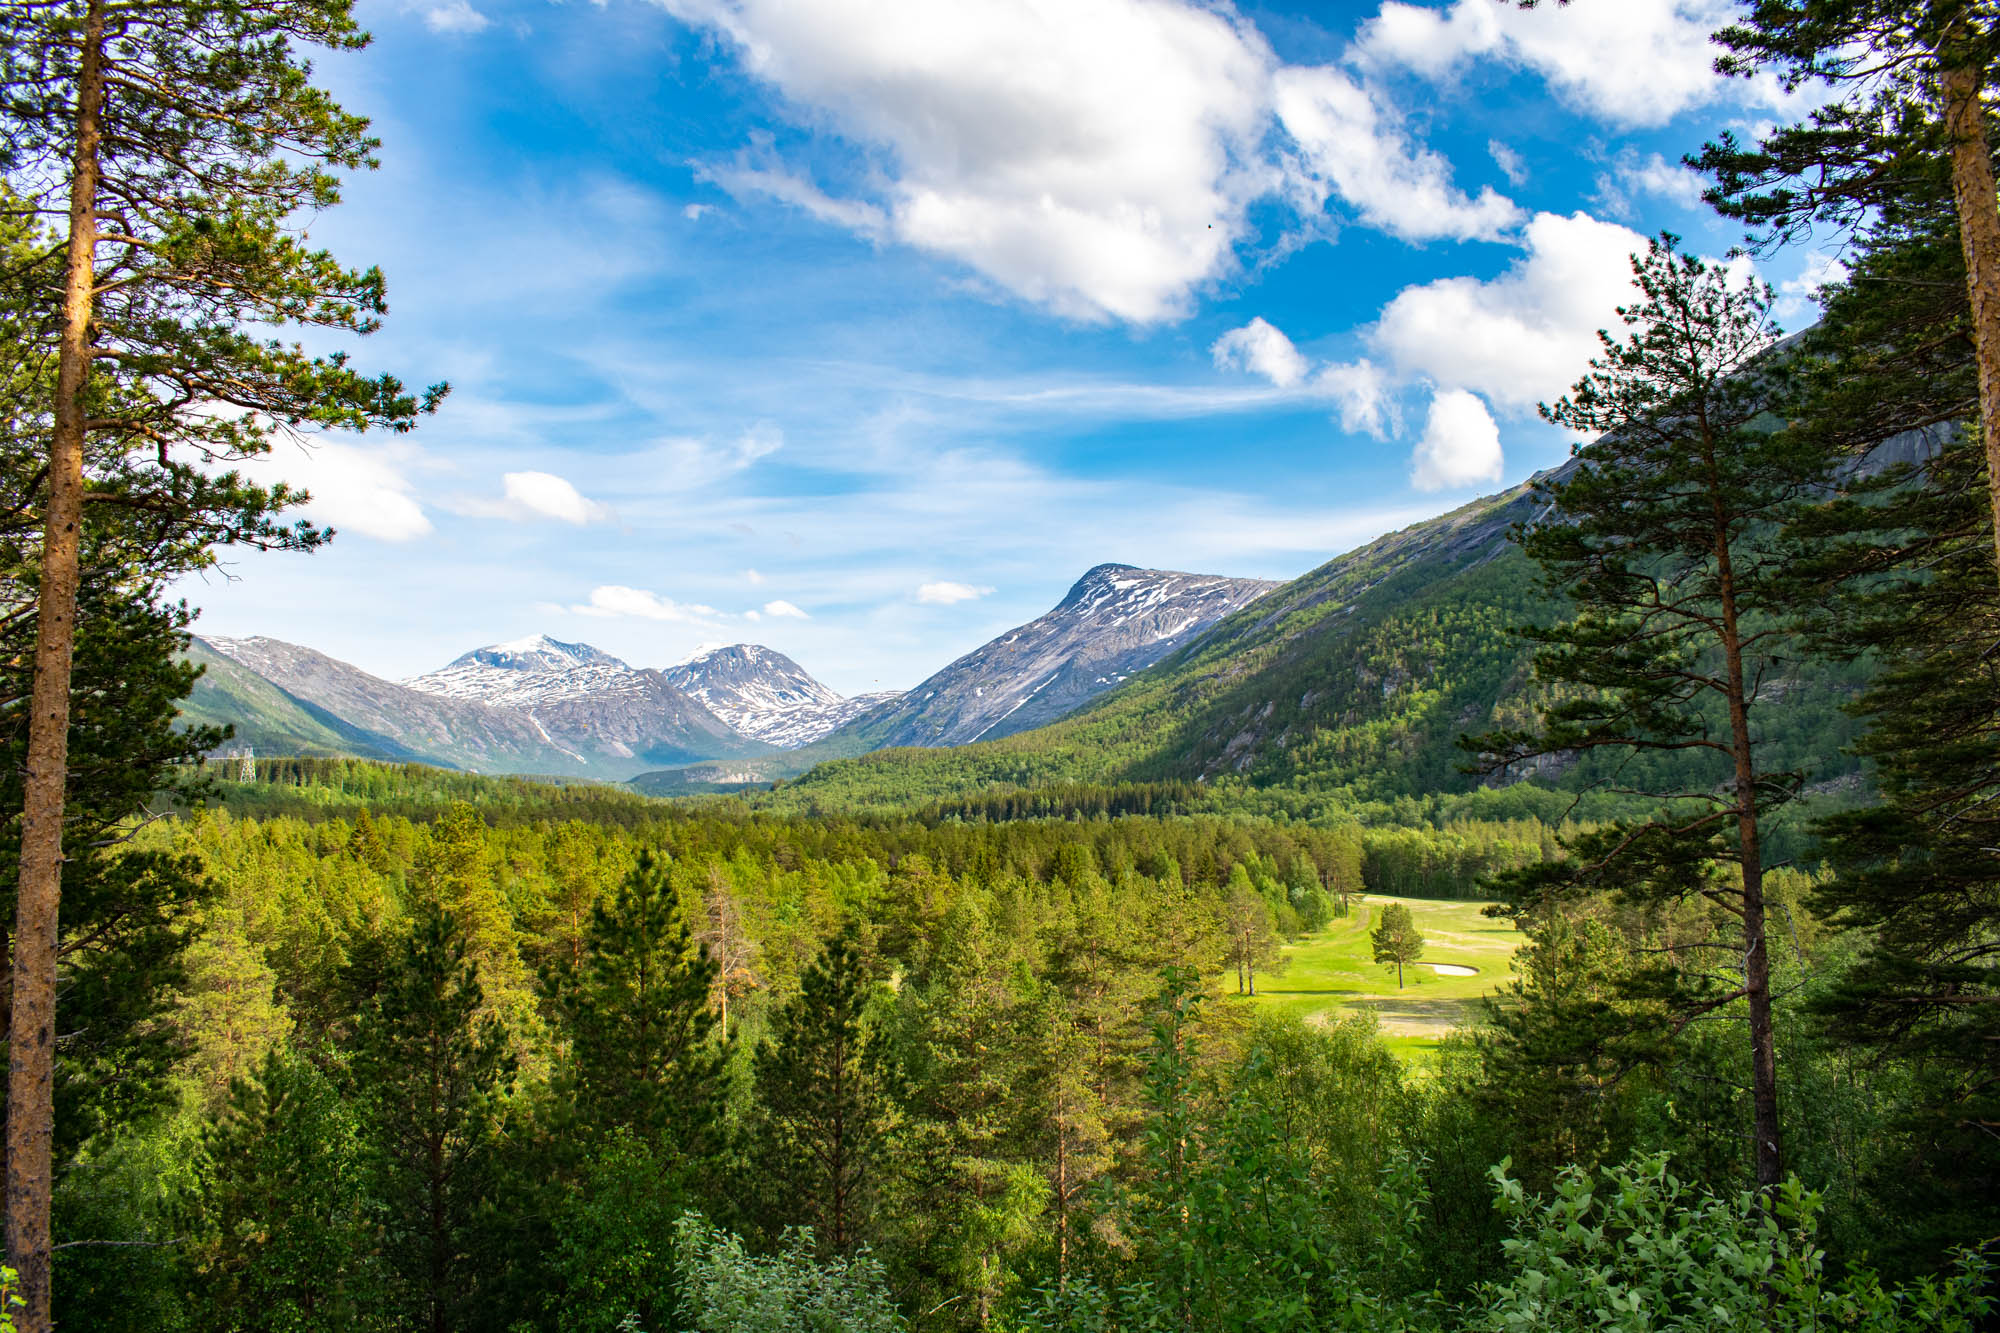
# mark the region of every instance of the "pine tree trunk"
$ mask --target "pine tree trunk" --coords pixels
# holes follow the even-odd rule
[[[1752,1053],[1752,1123],[1755,1175],[1758,1187],[1769,1199],[1782,1179],[1782,1156],[1765,903],[1763,894],[1759,819],[1753,745],[1748,720],[1748,699],[1729,529],[1714,461],[1714,445],[1704,421],[1703,442],[1709,459],[1722,636],[1726,671],[1739,845],[1745,995],[1747,1002]]]
[[[46,1333],[51,1327],[51,1225],[54,1049],[57,952],[66,796],[70,690],[79,577],[87,387],[94,294],[101,117],[105,91],[103,60],[105,1],[90,0],[81,40],[60,347],[39,597],[14,945],[13,1003],[9,1021],[10,1058],[7,1109],[7,1261],[19,1274],[24,1306],[15,1317],[20,1333]]]
[[[1984,64],[1971,64],[1945,70],[1940,77],[1945,123],[1950,145],[1952,183],[1966,268],[1974,347],[1979,374],[1980,417],[1996,543],[1996,562],[2000,562],[2000,205],[1989,151],[1982,100]]]

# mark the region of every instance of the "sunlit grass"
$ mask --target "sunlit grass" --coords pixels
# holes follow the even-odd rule
[[[1377,1015],[1385,1042],[1402,1057],[1414,1058],[1434,1050],[1447,1033],[1476,1016],[1478,1001],[1511,979],[1511,959],[1523,938],[1508,919],[1483,916],[1484,902],[1370,896],[1322,931],[1285,948],[1288,964],[1282,972],[1257,974],[1255,1004],[1269,1012],[1298,1015],[1319,1022],[1345,1009],[1369,1008]],[[1370,935],[1384,906],[1396,901],[1409,907],[1426,942],[1422,961],[1404,969],[1404,987],[1398,991],[1394,967],[1373,962]],[[1450,964],[1476,969],[1472,976],[1439,976],[1428,964]]]

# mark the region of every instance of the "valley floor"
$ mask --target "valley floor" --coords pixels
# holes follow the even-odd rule
[[[1447,1033],[1477,1018],[1480,1001],[1511,979],[1513,954],[1525,938],[1508,919],[1484,916],[1486,902],[1369,896],[1323,930],[1284,948],[1286,964],[1281,972],[1257,974],[1255,1005],[1323,1023],[1345,1009],[1370,1009],[1377,1015],[1384,1040],[1405,1059],[1434,1050]],[[1404,968],[1404,985],[1399,991],[1393,966],[1373,962],[1370,936],[1384,907],[1395,902],[1409,907],[1426,942],[1422,960]],[[1452,975],[1433,968],[1470,968],[1472,973]]]

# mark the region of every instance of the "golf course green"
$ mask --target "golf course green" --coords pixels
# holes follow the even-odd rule
[[[1512,956],[1524,938],[1507,919],[1483,916],[1484,902],[1369,896],[1356,904],[1346,918],[1337,918],[1324,930],[1286,946],[1283,971],[1257,973],[1254,998],[1229,996],[1231,1001],[1321,1022],[1342,1011],[1371,1010],[1376,1014],[1384,1040],[1401,1055],[1413,1058],[1435,1049],[1448,1032],[1476,1017],[1478,1001],[1510,980]],[[1402,989],[1398,989],[1395,966],[1373,962],[1370,936],[1384,907],[1397,902],[1409,907],[1426,942],[1420,962],[1404,967]]]

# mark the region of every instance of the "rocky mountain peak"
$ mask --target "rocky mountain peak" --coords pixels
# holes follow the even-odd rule
[[[581,667],[606,667],[623,670],[631,669],[621,660],[591,645],[559,641],[543,633],[526,638],[476,649],[454,660],[445,669],[476,666],[526,673],[566,672]]]

